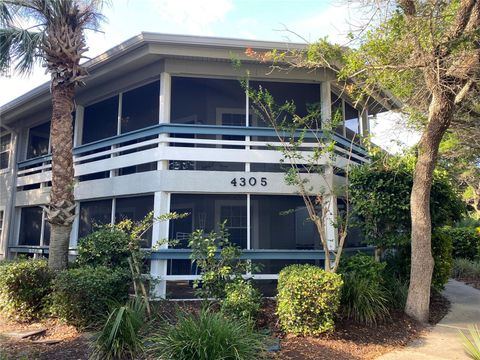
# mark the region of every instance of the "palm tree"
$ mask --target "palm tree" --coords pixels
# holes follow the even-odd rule
[[[0,0],[0,73],[13,69],[20,73],[30,73],[35,64],[42,64],[51,76],[50,85],[52,108],[51,129],[50,129],[52,156],[52,185],[49,204],[45,208],[48,220],[51,225],[51,235],[49,257],[49,267],[57,271],[66,268],[68,260],[68,249],[70,233],[75,215],[75,207],[73,191],[74,179],[72,148],[72,137],[73,131],[72,116],[75,106],[74,98],[76,86],[82,85],[82,80],[88,74],[80,62],[87,50],[84,34],[85,30],[96,30],[104,18],[100,13],[105,1],[97,0]]]

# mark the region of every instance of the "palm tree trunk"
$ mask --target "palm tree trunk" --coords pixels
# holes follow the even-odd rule
[[[430,290],[434,264],[431,248],[431,235],[432,231],[430,207],[430,195],[433,178],[433,174],[438,153],[439,145],[450,124],[454,107],[453,97],[442,94],[443,96],[433,96],[430,104],[428,124],[422,135],[419,145],[417,162],[416,164],[410,201],[412,226],[411,239],[411,269],[408,296],[405,310],[406,314],[423,323],[428,322],[429,314]]]
[[[49,251],[49,267],[57,272],[67,267],[68,259],[68,251],[70,236],[73,220],[75,215],[74,211],[75,207],[73,191],[74,180],[73,157],[72,153],[73,141],[73,135],[72,114],[74,107],[74,84],[65,85],[59,84],[52,87],[52,117],[51,126],[52,162],[52,187],[50,195],[50,202],[47,211],[47,218],[51,225],[51,235]]]

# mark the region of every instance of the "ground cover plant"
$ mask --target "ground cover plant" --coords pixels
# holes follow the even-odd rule
[[[374,257],[363,254],[358,254],[341,260],[340,272],[343,276],[344,283],[342,288],[341,303],[341,311],[344,316],[357,322],[369,325],[373,325],[385,320],[389,317],[389,306],[388,290],[385,285],[385,281],[382,277],[386,263],[377,262]]]
[[[175,323],[166,323],[158,327],[156,333],[149,337],[148,342],[152,344],[148,352],[156,358],[176,360],[221,360],[249,360],[260,359],[264,350],[263,336],[254,329],[252,322],[246,319],[231,319],[218,312],[205,308],[197,314],[189,314],[181,312],[177,314],[177,319]]]

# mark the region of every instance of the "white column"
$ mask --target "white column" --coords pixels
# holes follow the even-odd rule
[[[171,78],[170,73],[162,72],[160,76],[159,122],[159,124],[170,123],[171,91]],[[168,248],[168,244],[165,240],[169,238],[169,221],[164,222],[157,222],[153,224],[152,241],[152,247]],[[170,212],[170,193],[164,192],[156,192],[154,196],[154,217]],[[153,278],[161,278],[167,275],[167,260],[152,260],[150,273]],[[166,298],[166,280],[155,281],[155,285],[151,290],[151,298]],[[157,170],[162,171],[168,170],[168,160],[157,162]],[[167,134],[160,134],[159,139],[166,138]],[[158,145],[161,147],[168,146],[165,142]]]
[[[321,127],[329,127],[328,123],[330,123],[332,115],[331,100],[331,85],[329,81],[325,81],[321,83],[320,95],[321,95],[321,108],[322,126],[323,124],[327,125]]]
[[[160,88],[159,111],[159,124],[170,123],[171,96],[171,78],[170,73],[162,72],[160,76]],[[157,170],[168,170],[168,161],[159,161],[157,164]],[[167,138],[167,134],[160,134],[159,137],[161,140]],[[160,147],[167,146],[167,143],[160,143],[159,145]]]
[[[74,134],[74,138],[73,145],[74,147],[78,146],[82,144],[83,130],[84,111],[84,107],[81,105],[77,105],[76,108],[75,113]]]
[[[153,279],[161,279],[154,282],[154,286],[151,290],[151,298],[166,298],[166,281],[161,278],[167,275],[167,260],[152,260],[150,273]],[[169,224],[168,220],[163,222],[155,222],[152,230],[152,247],[168,248],[168,244],[166,241],[169,236]],[[154,196],[154,217],[157,217],[170,211],[170,193],[162,192],[156,192]]]
[[[337,197],[334,191],[334,178],[333,166],[327,166],[327,168],[325,171],[325,179],[328,185],[325,193],[324,198],[323,205],[326,210],[324,219],[325,225],[325,233],[329,250],[336,250],[338,246],[338,226],[336,225],[337,219]]]

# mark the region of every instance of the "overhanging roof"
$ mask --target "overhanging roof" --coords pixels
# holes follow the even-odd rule
[[[283,50],[304,50],[308,45],[297,43],[251,40],[228,38],[165,34],[146,32],[142,33],[129,39],[83,64],[86,68],[90,75],[86,80],[87,86],[107,77],[115,75],[114,70],[122,65],[125,70],[129,58],[130,67],[146,66],[158,60],[162,54],[170,56],[189,54],[193,57],[208,59],[221,59],[230,62],[233,51],[241,60],[253,62],[251,58],[247,57],[244,53],[246,48],[252,48],[260,52],[274,49]],[[0,122],[7,125],[20,117],[46,106],[49,102],[50,97],[49,82],[35,88],[21,96],[0,107]],[[388,94],[378,101],[377,108],[388,109],[398,107],[399,102]]]

